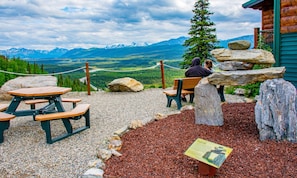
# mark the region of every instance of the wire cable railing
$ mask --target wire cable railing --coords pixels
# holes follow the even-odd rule
[[[137,71],[148,70],[156,68],[161,65],[158,63],[156,65],[144,68],[135,69],[131,70],[116,70],[112,69],[96,68],[95,69],[88,71],[91,73],[100,71],[111,72],[133,72]]]
[[[79,79],[80,82],[84,83],[89,80],[90,80],[90,76],[89,73],[102,72],[112,72],[117,73],[134,72],[148,70],[155,69],[160,66],[162,75],[162,84],[164,89],[165,87],[164,70],[161,70],[165,67],[176,70],[185,70],[180,68],[168,65],[163,63],[163,61],[161,61],[152,66],[142,68],[138,68],[130,70],[117,69],[105,68],[89,67],[93,69],[89,70],[88,62],[87,64],[86,62],[86,66],[85,66],[70,70],[61,72],[44,74],[35,74],[21,73],[8,71],[2,70],[0,68],[0,73],[17,75],[18,76],[39,76],[37,75],[44,76],[53,76],[58,75],[67,74],[83,70],[86,75],[86,76]],[[96,87],[89,82],[89,84],[93,89],[97,90],[97,87]]]
[[[64,74],[71,73],[81,70],[85,69],[87,67],[81,67],[79,68],[67,71],[55,73],[43,74],[30,74],[22,73],[12,72],[8,71],[0,70],[0,73],[10,74],[22,76],[34,76],[38,75],[47,76],[59,75]]]

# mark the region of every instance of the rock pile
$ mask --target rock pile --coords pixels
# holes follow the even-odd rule
[[[285,67],[271,67],[263,69],[251,70],[255,64],[262,64],[270,66],[276,62],[272,53],[264,50],[256,49],[248,49],[250,46],[250,42],[241,40],[239,41],[234,41],[229,43],[228,46],[231,49],[216,49],[211,51],[211,53],[216,60],[220,62],[219,67],[222,71],[213,73],[213,74],[207,77],[202,79],[199,84],[195,88],[195,120],[196,124],[216,125],[218,126],[223,125],[223,118],[220,99],[215,88],[216,85],[235,86],[244,85],[257,82],[262,82],[269,79],[282,78],[285,71]]]
[[[283,76],[285,72],[285,67],[271,67],[275,62],[273,55],[267,51],[256,49],[248,49],[250,45],[247,41],[236,41],[228,44],[229,49],[216,49],[210,52],[220,63],[219,68],[224,71],[214,73],[207,77],[202,79],[199,84],[195,87],[195,120],[196,124],[200,124],[220,126],[223,125],[223,117],[220,99],[215,88],[216,85],[224,85],[233,86],[244,85],[259,82],[263,82],[260,87],[260,94],[255,107],[255,117],[260,136],[260,140],[272,139],[279,140],[287,140],[291,142],[297,142],[297,118],[296,87],[289,82],[284,80]],[[255,70],[251,70],[255,64],[260,64],[269,68]]]

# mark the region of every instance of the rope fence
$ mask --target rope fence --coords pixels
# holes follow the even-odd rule
[[[87,67],[82,67],[80,68],[79,68],[63,72],[56,73],[44,74],[30,74],[20,73],[12,72],[1,70],[0,71],[2,73],[17,75],[24,76],[37,76],[35,75],[50,76],[64,74],[71,73],[81,70],[85,69]]]
[[[96,86],[91,85],[90,80],[90,73],[99,72],[97,71],[112,72],[119,73],[132,72],[148,70],[154,69],[160,66],[161,71],[162,87],[163,89],[166,88],[165,83],[164,67],[165,67],[176,70],[185,70],[176,67],[165,64],[164,63],[162,60],[155,65],[149,67],[141,68],[130,70],[117,70],[106,68],[89,67],[88,61],[87,63],[86,61],[86,65],[75,69],[62,72],[45,74],[30,74],[13,72],[2,70],[0,68],[0,73],[11,74],[21,76],[39,76],[37,75],[44,76],[53,76],[58,75],[67,74],[83,70],[86,75],[85,77],[78,79],[82,82],[86,82],[87,83],[88,91],[88,95],[90,95],[90,90],[91,86],[93,89]],[[89,68],[92,68],[92,70],[89,70]]]

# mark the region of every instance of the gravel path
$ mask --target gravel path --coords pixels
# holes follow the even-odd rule
[[[97,149],[103,147],[106,140],[117,130],[129,124],[133,120],[145,120],[153,118],[155,114],[159,113],[164,114],[177,113],[175,101],[170,109],[166,107],[166,98],[161,89],[147,89],[143,91],[136,93],[129,92],[125,93],[115,93],[99,91],[91,93],[89,96],[84,92],[75,92],[67,93],[65,97],[81,98],[83,103],[87,103],[91,104],[91,128],[53,144],[46,144],[45,133],[41,128],[40,123],[32,120],[32,117],[19,117],[12,120],[10,128],[4,132],[4,141],[0,146],[0,177],[77,177],[83,174],[88,168],[88,162],[96,159]],[[54,121],[52,124],[52,133],[61,133],[65,130],[61,121]],[[233,102],[241,98],[236,98],[232,101],[229,96],[225,96],[228,102]],[[74,125],[84,125],[83,120],[79,121],[75,121]],[[72,107],[72,103],[65,103],[66,110]],[[29,106],[21,104],[20,108],[28,108]],[[0,103],[9,103],[9,101],[3,101]]]
[[[104,92],[100,91],[91,93],[89,96],[83,92],[78,93],[74,92],[68,93],[65,97],[83,98],[81,103],[87,103],[91,104],[91,128],[53,144],[46,144],[44,131],[41,128],[40,123],[32,120],[32,117],[19,117],[12,120],[10,128],[4,132],[4,141],[0,146],[0,177],[77,177],[85,172],[88,168],[88,162],[96,159],[96,150],[102,146],[105,140],[109,138],[115,131],[127,125],[133,120],[142,120],[152,118],[158,113],[166,114],[176,112],[176,105],[173,103],[171,108],[166,108],[166,98],[161,89],[149,89],[136,93],[118,93]],[[60,133],[65,131],[61,121],[53,121],[52,128],[53,133]],[[66,102],[66,108],[70,110],[71,104]],[[83,124],[83,121],[76,121],[76,125]],[[30,107],[23,104],[19,107]]]

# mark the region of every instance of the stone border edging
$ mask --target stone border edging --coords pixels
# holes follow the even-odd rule
[[[103,148],[99,149],[98,153],[96,154],[98,159],[90,161],[88,165],[89,169],[80,177],[83,178],[94,177],[103,178],[104,174],[104,170],[106,167],[104,162],[111,158],[113,156],[121,156],[123,155],[119,152],[122,146],[122,142],[120,139],[123,135],[127,133],[131,130],[135,130],[136,129],[144,126],[148,124],[149,123],[160,120],[165,119],[170,115],[179,114],[183,111],[188,110],[194,109],[195,108],[191,105],[187,105],[178,110],[170,114],[166,115],[160,113],[154,114],[156,115],[152,118],[141,120],[135,120],[131,121],[130,125],[126,126],[123,127],[115,131],[114,133],[107,142],[107,148]]]

